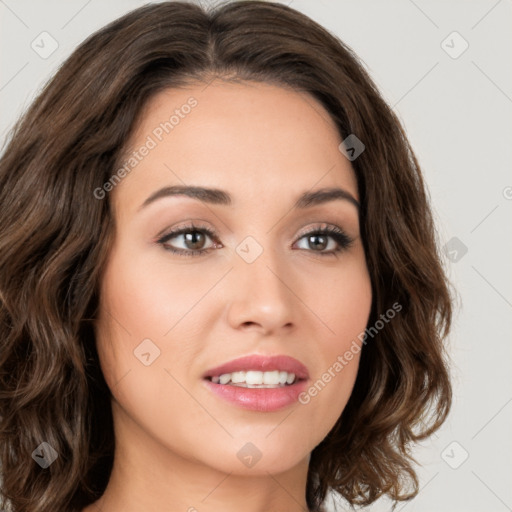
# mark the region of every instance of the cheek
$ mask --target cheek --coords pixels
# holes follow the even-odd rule
[[[319,356],[319,363],[309,386],[298,401],[308,410],[314,424],[310,431],[315,438],[310,441],[314,444],[321,441],[337,421],[350,397],[357,376],[361,352],[363,348],[362,340],[369,318],[372,300],[372,291],[371,282],[364,259],[353,259],[336,277],[322,280],[326,284],[323,290],[315,289],[314,297],[315,310],[321,320],[321,335],[316,338],[317,352]]]
[[[130,333],[130,338],[132,342],[146,338],[168,340],[174,328],[182,330],[187,323],[181,321],[190,315],[194,315],[194,309],[209,290],[218,278],[218,271],[210,276],[195,265],[171,265],[162,255],[137,257],[137,250],[128,257],[124,254],[114,255],[104,278],[102,292],[103,302],[118,325]]]
[[[118,257],[114,254],[104,276],[101,291],[101,302],[98,326],[96,330],[98,353],[103,374],[117,404],[134,421],[150,431],[163,442],[166,433],[177,434],[181,423],[173,421],[173,411],[185,411],[191,420],[200,413],[189,396],[178,383],[184,380],[177,370],[185,371],[192,347],[183,351],[183,340],[186,335],[186,322],[177,323],[191,307],[190,303],[197,300],[198,292],[185,288],[191,279],[177,273],[164,279],[157,268],[146,265],[138,265],[137,260]],[[175,331],[181,334],[172,338]]]
[[[160,255],[155,258],[137,256],[141,251],[127,249],[114,248],[102,281],[99,319],[96,333],[98,353],[105,379],[116,398],[120,401],[148,403],[148,396],[155,397],[153,403],[171,403],[169,392],[174,389],[180,395],[179,388],[165,370],[170,369],[181,382],[181,373],[186,371],[194,357],[201,348],[201,343],[204,338],[201,333],[208,320],[203,308],[211,315],[211,300],[201,301],[218,278],[219,270],[211,275],[201,272],[196,265],[175,265],[171,272],[169,263]],[[131,389],[131,381],[140,383]]]
[[[372,299],[372,288],[370,278],[362,250],[346,261],[348,263],[337,272],[331,272],[327,275],[317,279],[316,283],[322,283],[322,287],[318,286],[311,289],[313,294],[312,301],[313,309],[323,324],[322,337],[326,354],[332,356],[346,350],[347,344],[350,345],[352,339],[365,330],[370,314]]]

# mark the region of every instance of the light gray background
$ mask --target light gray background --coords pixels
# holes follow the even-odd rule
[[[288,5],[307,14],[340,37],[362,58],[375,82],[404,123],[426,177],[442,243],[449,246],[445,259],[449,275],[459,291],[460,299],[449,344],[453,362],[455,401],[451,416],[439,433],[416,450],[422,489],[414,501],[397,505],[397,511],[446,511],[455,512],[512,510],[511,464],[512,446],[511,326],[512,290],[510,219],[512,204],[512,67],[511,0],[444,1],[410,0],[379,1],[287,0]],[[145,2],[137,1],[62,0],[58,1],[0,0],[0,137],[3,142],[8,129],[45,82],[80,41],[106,23]],[[42,59],[31,47],[32,40],[42,46],[39,35],[46,30],[59,44],[54,54]],[[384,499],[365,509],[372,512],[389,511],[390,503]],[[460,56],[465,41],[470,45]]]

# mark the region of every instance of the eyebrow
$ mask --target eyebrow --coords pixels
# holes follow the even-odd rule
[[[198,186],[169,186],[160,189],[151,194],[142,204],[139,208],[139,211],[152,203],[162,198],[176,196],[185,196],[215,205],[231,206],[233,202],[230,194],[223,190]],[[324,188],[313,192],[308,191],[300,195],[293,207],[295,209],[303,209],[326,203],[335,200],[342,200],[350,202],[359,210],[360,206],[359,202],[346,190],[339,188]]]

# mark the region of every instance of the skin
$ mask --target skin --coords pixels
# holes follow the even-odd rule
[[[299,211],[291,208],[301,192],[339,186],[359,200],[355,174],[348,159],[338,150],[341,139],[327,111],[313,97],[270,84],[252,83],[229,84],[218,79],[207,86],[203,84],[163,91],[151,99],[130,142],[131,150],[141,147],[156,127],[193,95],[199,103],[110,193],[116,224],[115,239],[101,283],[100,312],[96,327],[98,353],[107,384],[111,390],[116,442],[114,467],[105,494],[85,512],[195,511],[258,512],[273,510],[307,511],[305,494],[309,455],[333,427],[349,399],[357,375],[360,353],[356,355],[306,406],[297,402],[277,412],[253,412],[225,402],[206,388],[201,376],[208,369],[247,354],[291,355],[308,367],[311,384],[317,381],[367,326],[371,303],[371,285],[361,239],[357,207],[347,200],[336,200]],[[194,219],[218,233],[218,241],[205,235],[203,246],[222,245],[201,256],[188,257],[172,254],[154,239]],[[161,187],[186,184],[220,188],[234,197],[232,206],[214,205],[184,196],[164,197],[139,210],[146,198]],[[329,235],[327,248],[319,249],[302,234],[326,225],[341,227],[355,242],[335,256],[321,256],[339,245]],[[160,349],[160,355],[147,367],[133,355],[137,346],[148,337]],[[249,264],[235,250],[247,236],[253,236],[264,252]],[[242,464],[236,453],[249,442],[258,448],[262,458],[250,468]],[[182,234],[167,242],[176,248],[191,250]]]

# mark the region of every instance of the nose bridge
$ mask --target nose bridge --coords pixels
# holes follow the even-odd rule
[[[282,257],[279,256],[279,252],[270,246],[270,235],[266,241],[259,242],[252,236],[248,236],[237,246],[236,251],[238,256],[236,266],[241,280],[246,281],[253,293],[262,297],[266,295],[270,298],[276,298],[287,299],[289,292],[284,283],[285,276],[283,275],[284,269]]]

